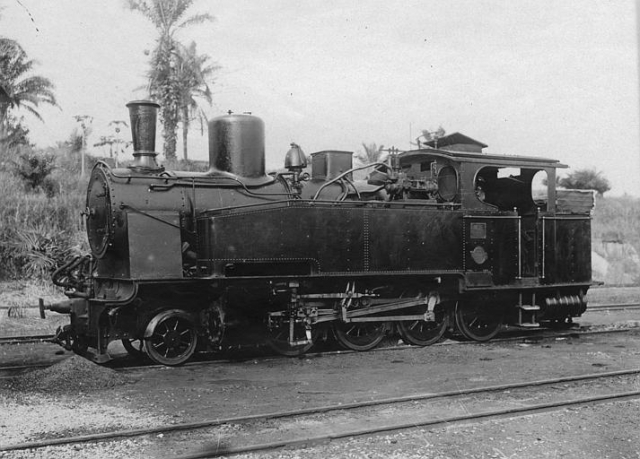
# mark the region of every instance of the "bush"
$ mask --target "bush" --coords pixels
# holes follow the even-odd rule
[[[61,265],[69,256],[88,252],[84,230],[84,222],[80,214],[85,205],[86,181],[78,181],[77,168],[68,167],[74,160],[65,149],[50,149],[44,152],[23,151],[15,152],[15,159],[5,156],[0,159],[5,167],[0,167],[0,229],[0,279],[13,278],[34,278],[40,280],[49,280],[51,272]]]
[[[56,167],[56,159],[54,155],[50,153],[41,153],[29,148],[24,148],[17,154],[17,159],[13,161],[13,169],[15,174],[22,180],[27,191],[44,191],[52,197],[55,192],[55,185],[49,176]]]
[[[603,194],[611,189],[609,181],[603,176],[601,172],[594,169],[581,169],[571,173],[566,177],[560,178],[558,181],[559,186],[569,189],[573,189],[596,190],[597,194],[602,196]]]
[[[0,231],[0,277],[33,277],[40,278],[47,277],[69,257],[87,250],[86,245],[81,242],[84,235],[83,222],[79,213],[84,206],[84,196],[77,194],[62,194],[52,198],[42,194],[13,193],[13,195],[6,195],[0,206],[0,218],[4,223]]]
[[[620,251],[615,260],[606,260],[615,262],[617,269],[635,284],[640,284],[640,266],[633,253],[640,253],[640,234],[637,230],[637,223],[640,219],[640,199],[628,196],[604,198],[600,196],[597,200],[592,222],[592,232],[593,250],[604,256],[603,246],[598,243],[613,243]]]

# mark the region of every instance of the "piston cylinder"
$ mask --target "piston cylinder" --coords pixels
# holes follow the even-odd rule
[[[209,146],[210,172],[225,172],[248,178],[260,178],[265,176],[265,146],[264,123],[260,118],[246,114],[231,114],[212,119],[208,124],[209,134]]]

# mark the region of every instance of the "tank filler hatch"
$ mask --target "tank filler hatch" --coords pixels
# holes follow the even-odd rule
[[[326,181],[331,180],[348,171],[353,168],[353,153],[348,151],[327,150],[311,154],[312,160],[312,179],[317,180]],[[347,175],[347,179],[352,179],[352,174]]]
[[[265,175],[265,144],[264,123],[260,118],[247,114],[231,114],[211,119],[208,124],[209,136],[209,175],[231,175],[248,185],[259,185],[274,181],[273,177]]]

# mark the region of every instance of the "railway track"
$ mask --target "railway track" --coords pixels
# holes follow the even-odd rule
[[[596,394],[603,382],[628,388],[630,384],[624,378],[640,376],[640,368],[619,371],[579,375],[457,390],[437,393],[425,393],[392,398],[237,417],[215,419],[141,429],[116,431],[0,446],[0,452],[13,451],[153,435],[182,435],[197,431],[203,436],[202,429],[213,429],[212,438],[222,434],[214,429],[226,426],[235,426],[232,436],[223,439],[216,449],[204,449],[178,457],[189,459],[234,455],[244,453],[262,453],[279,448],[321,443],[333,440],[462,422],[467,422],[493,418],[521,416],[537,412],[556,410],[574,406],[581,406],[640,398],[640,390],[621,390]],[[531,389],[541,392],[535,401],[527,391]],[[588,386],[586,391],[582,385],[593,382],[600,383]],[[447,412],[443,417],[432,413]],[[274,439],[275,431],[283,437]],[[276,429],[271,424],[280,422]],[[333,414],[329,420],[327,414]]]
[[[26,365],[4,366],[0,366],[0,380],[5,379],[10,379],[36,369],[45,368],[49,367],[58,362],[58,361],[50,363],[37,363]]]
[[[588,330],[572,329],[560,331],[521,329],[506,332],[501,336],[490,341],[492,343],[526,340],[536,340],[553,339],[577,336],[583,336],[603,334],[622,333],[629,332],[635,328],[618,328],[605,330]],[[33,369],[48,367],[64,359],[60,359],[50,363],[40,363],[16,366],[0,366],[0,379],[10,378]],[[204,357],[204,359],[185,363],[183,367],[193,367],[237,362],[244,359],[220,357],[218,354],[214,359]],[[111,366],[114,370],[126,372],[162,368],[162,365],[149,363],[140,365],[130,360],[122,365]],[[356,353],[357,351],[339,349],[306,353],[304,358],[311,358],[324,356]],[[419,347],[404,344],[400,345],[381,346],[367,352],[383,352],[403,350],[419,349]],[[466,345],[478,344],[473,341],[446,340],[431,346]],[[246,357],[253,361],[265,359],[288,359],[289,357],[267,354],[256,356]],[[40,337],[35,342],[48,342],[49,340]],[[17,340],[15,344],[29,342],[25,340]],[[35,337],[18,337],[30,339]]]
[[[7,344],[21,344],[42,342],[46,342],[50,341],[54,338],[54,334],[45,334],[41,335],[14,336],[6,337],[0,337],[0,345]],[[585,313],[614,310],[631,310],[640,309],[640,303],[617,303],[615,304],[602,304],[590,305]]]
[[[601,304],[589,305],[587,308],[586,313],[591,312],[603,311],[616,310],[629,310],[640,309],[640,303],[619,303],[617,304]]]
[[[25,344],[29,343],[48,342],[54,338],[54,334],[44,334],[42,335],[12,336],[0,337],[0,345]],[[631,310],[640,309],[640,303],[617,303],[615,304],[602,304],[590,305],[585,313],[614,310]],[[5,309],[9,307],[0,307],[0,309]]]
[[[41,342],[49,342],[53,340],[54,336],[53,334],[47,334],[45,335],[38,335],[20,336],[4,337],[0,337],[0,345],[7,344],[11,345],[16,344],[38,343]]]

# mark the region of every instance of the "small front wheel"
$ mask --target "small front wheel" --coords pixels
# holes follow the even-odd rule
[[[144,341],[141,339],[136,339],[126,338],[121,340],[123,346],[129,355],[137,359],[141,358],[145,356],[144,347]]]

